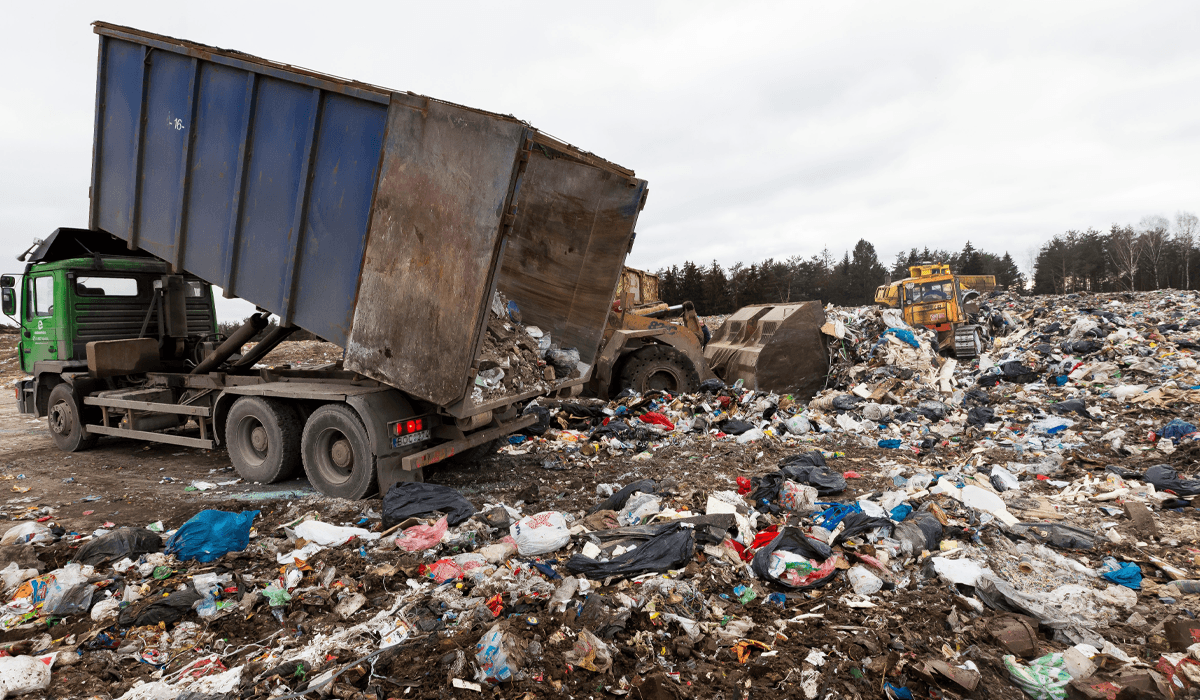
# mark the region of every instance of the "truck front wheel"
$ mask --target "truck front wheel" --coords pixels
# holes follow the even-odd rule
[[[351,408],[342,404],[326,404],[315,411],[305,425],[302,442],[303,464],[310,483],[320,492],[328,496],[350,499],[362,499],[375,487],[375,461],[366,430],[361,421]]]
[[[261,397],[245,396],[238,399],[231,407],[226,421],[225,434],[228,453],[237,473],[249,482],[274,483],[292,476],[299,471],[301,460],[300,450],[302,423],[296,411],[285,403]]]
[[[59,449],[68,452],[75,452],[89,449],[95,445],[100,436],[85,432],[83,416],[83,404],[70,384],[60,383],[52,389],[48,398],[47,409],[48,426],[52,437]]]

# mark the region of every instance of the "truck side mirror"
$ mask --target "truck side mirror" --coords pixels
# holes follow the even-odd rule
[[[4,275],[0,277],[0,288],[11,288],[15,287],[15,277],[11,275]]]
[[[17,308],[15,291],[11,286],[6,286],[0,289],[0,308],[5,316],[15,316]]]

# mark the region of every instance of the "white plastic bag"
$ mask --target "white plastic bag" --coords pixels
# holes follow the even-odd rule
[[[476,646],[476,661],[485,678],[503,681],[510,679],[516,671],[520,670],[521,655],[515,638],[510,634],[503,631],[498,623],[482,636]]]
[[[2,582],[3,588],[0,592],[5,594],[16,589],[23,582],[37,576],[38,574],[36,569],[23,569],[15,562],[10,562],[9,565],[0,571],[0,582]]]
[[[5,656],[0,658],[0,700],[12,696],[17,696],[44,690],[49,686],[51,679],[51,665],[40,658],[28,656]],[[52,662],[54,657],[48,657],[48,661]]]
[[[784,421],[787,430],[790,434],[797,435],[805,434],[812,429],[808,420],[803,415],[796,415]]]
[[[643,493],[639,491],[632,494],[627,501],[625,506],[618,515],[618,521],[623,526],[632,526],[641,524],[643,520],[656,514],[661,511],[661,498],[652,494]]]
[[[54,572],[55,580],[50,586],[46,596],[42,611],[44,615],[63,616],[87,612],[90,608],[94,587],[89,584],[78,563],[70,563],[65,567]]]
[[[516,545],[519,554],[527,556],[554,552],[566,545],[570,539],[570,535],[565,518],[560,511],[548,511],[525,517],[510,526],[510,533]]]
[[[369,541],[379,539],[381,533],[374,533],[361,528],[343,527],[316,520],[309,520],[298,525],[293,531],[297,536],[311,542],[315,542],[323,546],[336,546],[345,544],[356,537]]]
[[[45,543],[53,541],[53,536],[49,528],[40,523],[30,521],[21,523],[6,531],[0,539],[0,545],[6,546],[20,544],[35,543]]]

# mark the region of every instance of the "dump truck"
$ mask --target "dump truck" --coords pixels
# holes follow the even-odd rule
[[[23,254],[24,271],[0,278],[4,312],[20,322],[20,365],[31,377],[15,386],[20,412],[43,417],[58,447],[76,452],[110,436],[208,449],[223,444],[238,474],[251,482],[275,482],[303,471],[322,494],[353,499],[422,476],[422,469],[536,422],[522,407],[537,395],[575,396],[587,382],[603,337],[612,296],[649,190],[633,172],[549,136],[517,119],[117,25],[98,23],[99,55],[88,229],[61,228]],[[489,327],[511,325],[493,311],[501,298],[520,311],[522,321],[579,353],[579,370],[551,379],[492,386],[481,375],[507,363],[482,358]],[[345,348],[343,361],[313,369],[263,367],[259,361],[298,328]],[[259,309],[227,338],[217,334],[214,287]],[[516,358],[531,338],[512,328],[505,348]],[[247,353],[242,349],[274,316],[279,324]]]
[[[937,332],[938,352],[952,352],[958,358],[976,357],[981,354],[990,337],[989,325],[972,322],[971,317],[979,312],[980,293],[996,289],[996,277],[989,275],[954,275],[947,264],[924,263],[909,267],[909,277],[877,288],[874,301],[881,306],[901,309],[904,320],[911,325],[927,327]]]

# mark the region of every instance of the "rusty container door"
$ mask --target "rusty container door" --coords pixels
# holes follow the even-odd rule
[[[505,228],[510,219],[518,175],[531,130],[518,121],[405,94],[393,94],[379,185],[372,215],[352,333],[346,346],[345,367],[396,386],[413,395],[442,406],[461,400],[472,377],[471,369],[486,320]]]
[[[579,349],[583,376],[571,381],[557,380],[556,387],[585,382],[597,355],[617,284],[633,239],[636,222],[647,195],[646,181],[633,177],[633,173],[537,134],[520,187],[516,220],[506,242],[496,288],[520,308],[523,322],[548,332],[556,345]],[[454,408],[455,413],[467,414],[490,403],[475,407],[467,405]]]

